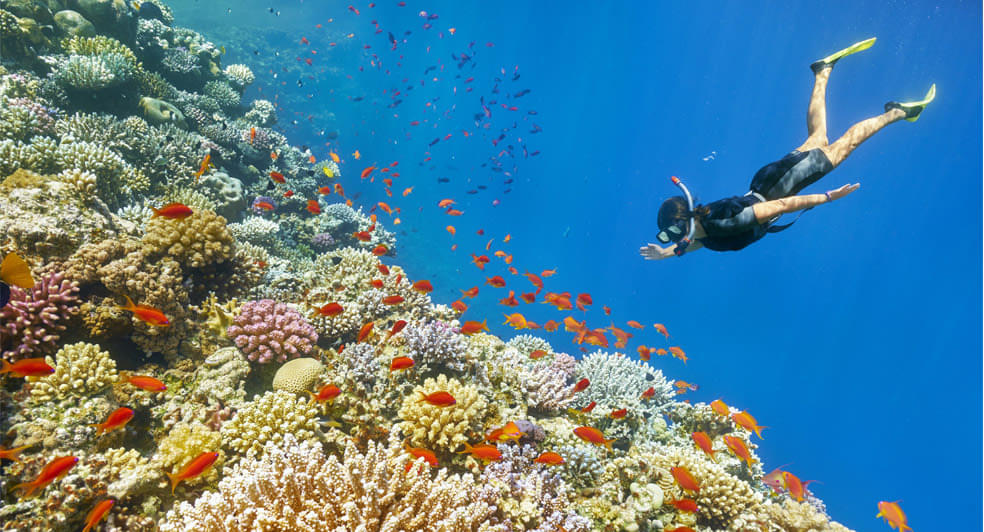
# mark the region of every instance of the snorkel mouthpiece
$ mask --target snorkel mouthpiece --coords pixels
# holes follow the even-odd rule
[[[682,256],[691,242],[696,228],[695,219],[691,217],[688,224],[688,232],[681,240],[677,242],[674,252],[677,256]],[[693,212],[694,208],[692,196],[687,188],[679,178],[675,176],[671,176],[671,182],[681,189],[687,201],[689,211]]]

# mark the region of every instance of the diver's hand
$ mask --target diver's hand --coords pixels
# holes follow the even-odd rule
[[[675,256],[671,246],[664,248],[658,245],[650,243],[648,245],[640,248],[640,254],[647,260],[659,260],[673,256]]]
[[[861,186],[857,183],[852,185],[850,184],[845,185],[837,189],[829,191],[827,193],[831,201],[833,201],[842,198],[855,191]]]

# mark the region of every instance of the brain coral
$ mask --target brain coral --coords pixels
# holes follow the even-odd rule
[[[300,398],[287,391],[270,391],[247,403],[238,411],[233,419],[223,425],[221,429],[222,440],[224,445],[250,458],[262,452],[265,444],[270,441],[277,445],[283,444],[287,435],[301,440],[316,439],[320,434],[318,419],[318,409],[306,398]]]
[[[296,394],[303,394],[307,391],[312,391],[314,386],[319,380],[324,367],[318,360],[311,358],[299,358],[287,362],[277,370],[272,383],[273,389],[287,391]]]
[[[281,444],[267,446],[262,459],[244,461],[220,481],[218,491],[205,493],[193,503],[183,502],[170,511],[161,526],[162,532],[188,531],[215,532],[231,530],[317,530],[374,532],[404,530],[423,530],[453,532],[479,531],[488,532],[507,531],[508,527],[495,525],[496,495],[494,490],[479,484],[470,476],[450,475],[446,469],[439,470],[435,477],[419,469],[404,470],[409,457],[395,437],[386,445],[370,441],[364,454],[350,441],[341,460],[333,455],[327,456],[319,446],[310,442],[300,442],[288,435]]]
[[[54,400],[60,400],[70,396],[86,396],[100,391],[112,385],[117,379],[116,365],[107,352],[103,351],[96,345],[80,342],[79,343],[66,345],[56,353],[54,359],[47,357],[47,362],[55,368],[55,372],[45,377],[26,377],[32,384],[30,391],[32,401],[39,403]]]
[[[41,277],[29,291],[11,286],[10,302],[0,310],[0,345],[4,359],[12,362],[20,358],[38,356],[53,351],[58,341],[58,334],[66,328],[65,322],[78,310],[78,284],[68,280],[60,273],[51,273]]]
[[[226,226],[226,220],[212,211],[200,210],[184,219],[170,219],[162,217],[153,218],[147,223],[146,232],[142,240],[145,250],[152,255],[167,255],[172,257],[184,266],[197,268],[216,263],[221,263],[233,257],[233,239]]]
[[[398,415],[404,420],[399,425],[413,446],[424,447],[432,450],[455,451],[466,443],[473,432],[481,432],[487,413],[487,403],[476,388],[454,379],[449,379],[443,374],[435,378],[427,378],[423,385],[414,388],[413,392],[405,397]],[[422,400],[422,396],[438,391],[447,391],[456,399],[456,404],[445,407],[434,406]]]
[[[226,334],[247,356],[252,362],[267,363],[273,360],[280,362],[310,353],[318,337],[313,326],[298,312],[289,306],[269,299],[247,302],[232,324],[227,330]]]

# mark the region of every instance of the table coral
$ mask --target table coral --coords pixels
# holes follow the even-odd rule
[[[26,290],[12,285],[9,303],[0,310],[0,346],[5,360],[13,362],[21,358],[36,357],[52,352],[57,344],[60,333],[66,329],[66,321],[77,312],[79,287],[76,283],[65,278],[64,274],[56,272],[39,277],[33,288]]]
[[[280,362],[310,353],[318,337],[313,326],[298,312],[288,305],[266,299],[248,302],[242,306],[240,313],[225,333],[250,360],[262,364],[274,361]]]
[[[230,421],[224,424],[221,430],[222,440],[224,445],[249,458],[253,457],[262,452],[266,443],[283,444],[287,435],[301,440],[314,439],[319,437],[320,431],[317,418],[319,414],[316,406],[312,405],[309,398],[300,398],[289,392],[283,391],[270,391],[245,404]]]
[[[405,397],[398,415],[403,420],[399,425],[413,446],[448,452],[459,450],[466,442],[474,441],[473,435],[482,431],[484,422],[488,414],[487,410],[488,404],[477,388],[454,379],[449,379],[444,374],[435,378],[429,378],[420,386],[414,388],[413,392]],[[456,404],[445,407],[434,406],[422,400],[422,396],[438,391],[447,391],[456,399]]]
[[[47,362],[55,368],[55,372],[45,377],[26,377],[31,384],[31,400],[37,403],[63,399],[71,396],[78,397],[98,392],[111,386],[117,380],[116,364],[107,352],[100,349],[97,345],[81,342],[63,346],[53,357],[46,357]]]
[[[448,532],[499,531],[510,530],[504,526],[493,526],[497,500],[494,491],[477,483],[470,475],[452,475],[442,468],[433,479],[430,472],[418,469],[404,470],[409,458],[396,438],[387,444],[369,442],[366,452],[360,452],[352,442],[346,446],[343,457],[326,456],[319,445],[287,436],[281,443],[267,445],[262,460],[244,460],[219,482],[219,491],[203,493],[194,503],[183,502],[171,511],[161,525],[162,532],[186,531],[215,532],[234,530],[316,530],[377,532],[395,530],[439,530]]]

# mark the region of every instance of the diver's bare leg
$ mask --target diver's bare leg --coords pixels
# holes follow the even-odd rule
[[[815,82],[809,104],[807,117],[808,139],[796,150],[801,152],[828,145],[826,118],[825,97],[827,84],[833,66],[822,69],[815,74]]]
[[[840,138],[830,145],[820,147],[824,152],[835,168],[848,157],[853,150],[885,126],[905,118],[905,112],[896,108],[874,117],[862,121],[854,125]]]

